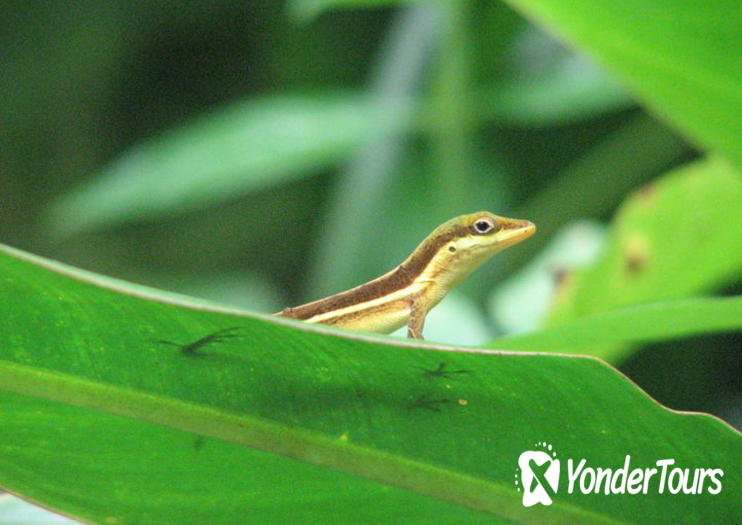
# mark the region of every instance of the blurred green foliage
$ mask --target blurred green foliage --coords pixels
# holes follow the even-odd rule
[[[742,145],[742,57],[734,52],[742,38],[740,12],[733,0],[654,2],[613,0],[594,5],[564,0],[460,1],[314,0],[189,3],[86,1],[72,3],[7,1],[0,12],[0,95],[0,241],[105,274],[265,312],[355,285],[395,266],[435,226],[452,215],[483,209],[536,222],[539,235],[506,252],[462,284],[457,295],[430,314],[436,340],[475,344],[515,330],[539,326],[559,290],[563,299],[549,322],[557,326],[622,307],[673,297],[740,293],[742,262],[738,232],[742,217],[738,201]],[[642,386],[672,408],[704,408],[740,426],[740,338],[732,335],[635,346],[614,359]],[[641,209],[642,194],[626,204],[602,246],[595,236],[578,236],[566,245],[561,239],[577,220],[607,225],[629,195],[676,167],[680,175],[655,208]],[[635,240],[637,231],[652,245],[652,270],[630,286],[621,280],[621,255],[644,256],[648,245]],[[593,254],[598,260],[553,256],[554,250]],[[516,305],[522,305],[522,319],[512,320]]]
[[[724,44],[734,32],[722,32],[691,50],[664,41],[716,22],[717,17],[692,18],[710,10],[688,4],[672,23],[658,16],[655,7],[606,5],[595,16],[614,16],[615,31],[609,34],[573,4],[519,1],[518,7],[536,14],[614,70],[607,74],[581,52],[566,47],[503,4],[493,2],[416,2],[401,10],[389,2],[294,1],[286,5],[265,1],[243,3],[224,1],[209,4],[82,2],[72,8],[51,3],[7,5],[3,12],[2,134],[0,148],[0,236],[7,243],[106,274],[267,312],[293,302],[315,298],[367,280],[397,264],[431,228],[452,215],[482,208],[534,220],[540,235],[506,253],[463,284],[455,306],[440,305],[438,319],[456,318],[456,312],[481,310],[499,281],[523,267],[571,220],[607,220],[627,194],[667,169],[690,160],[699,153],[639,107],[644,100],[662,113],[677,94],[662,95],[681,73],[703,88],[714,82],[727,95],[740,91],[732,79],[740,61],[726,55]],[[721,154],[739,137],[730,119],[687,120],[682,108],[670,115]],[[493,313],[494,325],[449,322],[439,337],[451,341],[472,341],[465,333],[498,334],[509,322]],[[657,234],[668,239],[681,204],[656,218],[671,225]],[[535,287],[520,302],[548,304],[548,291]],[[654,68],[636,84],[636,66],[666,60],[674,65]],[[521,326],[536,326],[544,307],[524,313]],[[646,99],[635,102],[615,78],[624,79]],[[728,277],[692,291],[711,291],[735,282]],[[547,278],[552,264],[542,263],[540,275],[524,282]],[[724,262],[732,273],[740,268],[735,255]],[[696,264],[704,264],[704,251],[695,250]],[[707,104],[725,103],[710,93]],[[713,142],[720,129],[728,139]],[[330,9],[373,6],[378,9]]]

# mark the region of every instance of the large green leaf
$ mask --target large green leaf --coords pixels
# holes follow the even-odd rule
[[[732,283],[742,275],[742,207],[742,178],[728,164],[717,159],[710,159],[696,162],[671,172],[637,192],[627,200],[618,212],[606,243],[605,251],[595,264],[565,279],[550,320],[551,324],[561,324],[577,318],[631,304],[697,295]]]
[[[713,0],[702,2],[691,0],[663,0],[652,2],[641,0],[607,0],[589,3],[579,0],[508,0],[509,3],[553,29],[585,51],[590,53],[625,82],[636,95],[659,114],[683,129],[693,138],[708,149],[724,155],[742,168],[742,81],[742,59],[738,50],[742,35],[742,13],[736,0]]]
[[[596,359],[556,355],[478,351],[394,341],[212,307],[86,273],[5,247],[0,254],[0,400],[0,485],[46,506],[95,523],[215,523],[295,521],[424,522],[503,522],[634,522],[659,523],[731,521],[742,512],[739,499],[742,439],[733,429],[711,416],[675,413],[655,403],[620,374]],[[552,506],[523,508],[514,482],[519,454],[545,440],[564,458],[586,459],[591,465],[619,468],[628,454],[634,466],[653,466],[658,459],[674,458],[681,467],[724,468],[721,494],[616,496],[567,494],[564,480]],[[209,344],[189,353],[160,341],[187,343],[232,326],[231,338]],[[446,377],[431,374],[445,362],[444,371],[467,371]]]

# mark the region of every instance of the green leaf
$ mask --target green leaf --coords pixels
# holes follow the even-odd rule
[[[599,313],[561,325],[521,335],[498,338],[486,346],[494,348],[547,352],[587,353],[615,361],[627,344],[646,343],[725,331],[742,331],[742,296],[723,298],[697,298],[672,300],[626,307]]]
[[[636,303],[692,296],[717,289],[738,279],[742,271],[742,207],[742,177],[727,164],[716,158],[693,163],[669,173],[634,194],[618,212],[606,243],[605,251],[595,264],[565,279],[550,319],[550,324],[562,324],[574,319]]]
[[[712,0],[704,3],[691,0],[661,0],[653,3],[640,0],[610,0],[588,3],[577,0],[509,0],[510,4],[548,26],[584,51],[591,54],[626,83],[627,87],[657,113],[687,132],[689,136],[706,148],[723,155],[742,168],[742,82],[742,61],[737,51],[742,37],[742,13],[736,0]]]
[[[35,502],[92,523],[229,524],[249,522],[272,523],[344,523],[351,514],[358,523],[378,524],[387,520],[424,525],[437,518],[452,522],[481,523],[481,513],[341,472],[270,453],[129,418],[32,397],[2,392],[0,402],[7,417],[0,432],[3,453],[8,455],[0,461],[0,485],[10,487]],[[491,523],[504,523],[493,517]]]
[[[43,505],[94,523],[214,523],[299,521],[378,522],[394,517],[404,522],[492,522],[678,523],[690,516],[701,522],[733,521],[740,512],[742,436],[721,421],[707,415],[674,413],[655,403],[625,378],[599,360],[558,355],[493,352],[401,342],[207,306],[104,278],[5,247],[0,252],[0,408],[0,485]],[[554,445],[562,458],[585,458],[591,465],[621,468],[627,454],[635,466],[653,466],[658,459],[673,458],[684,468],[724,468],[723,491],[676,497],[652,492],[638,497],[572,494],[561,488],[552,506],[524,508],[514,483],[519,454],[545,439]],[[188,353],[164,341],[187,344],[227,328],[229,337]],[[446,378],[423,371],[442,368],[464,372]]]
[[[271,187],[299,177],[309,175],[333,165],[368,138],[387,128],[390,122],[384,111],[362,95],[277,96],[246,101],[222,108],[133,148],[86,184],[54,202],[46,222],[53,231],[63,234],[191,211]]]

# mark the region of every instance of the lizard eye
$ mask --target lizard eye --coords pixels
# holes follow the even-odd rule
[[[481,235],[491,233],[495,228],[495,224],[491,219],[487,218],[480,218],[473,223],[474,233]]]

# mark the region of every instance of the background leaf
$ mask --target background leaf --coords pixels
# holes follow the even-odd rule
[[[742,76],[742,63],[737,59],[729,60],[729,50],[736,48],[742,37],[738,5],[734,0],[715,0],[701,3],[690,0],[667,0],[649,3],[638,0],[612,0],[588,5],[578,0],[510,0],[511,4],[550,27],[577,46],[593,55],[625,82],[628,87],[657,113],[684,130],[706,148],[725,156],[742,169],[742,157],[739,146],[742,136],[742,90],[738,79]]]
[[[48,223],[64,234],[127,222],[192,211],[249,193],[273,187],[293,178],[311,174],[336,163],[365,140],[382,132],[391,123],[388,113],[362,96],[296,96],[269,96],[261,100],[252,100],[226,107],[210,115],[202,116],[193,123],[146,142],[131,150],[88,184],[64,196],[51,210]]]
[[[522,335],[498,338],[487,346],[494,348],[549,352],[569,352],[594,355],[616,361],[624,346],[631,344],[661,341],[721,331],[742,331],[742,296],[724,298],[699,298],[674,300],[633,306],[602,312],[564,324]]]
[[[618,212],[606,243],[606,250],[595,264],[565,279],[550,320],[554,325],[598,312],[645,301],[684,297],[718,289],[738,278],[742,269],[742,222],[728,219],[737,215],[742,194],[742,181],[737,172],[726,163],[717,159],[707,159],[678,169],[635,193]]]

